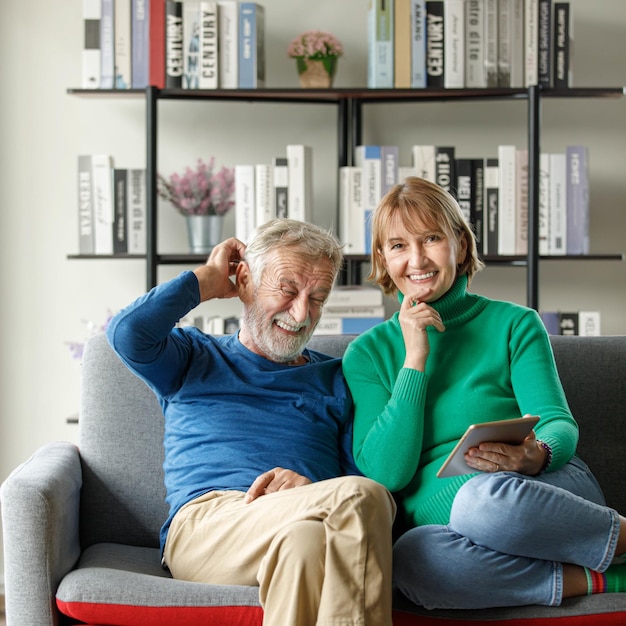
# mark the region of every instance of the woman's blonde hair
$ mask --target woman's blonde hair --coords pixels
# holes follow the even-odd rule
[[[438,185],[421,178],[410,176],[404,182],[393,187],[382,199],[373,213],[371,225],[372,237],[372,269],[368,279],[379,285],[387,295],[395,293],[396,287],[385,268],[383,249],[390,225],[395,220],[399,220],[410,233],[417,234],[417,228],[426,227],[460,243],[464,237],[468,245],[464,261],[457,268],[457,275],[467,275],[469,284],[476,272],[483,268],[484,264],[478,257],[475,236],[454,197]]]

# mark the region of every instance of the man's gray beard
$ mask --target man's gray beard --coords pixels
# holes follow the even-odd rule
[[[270,323],[269,327],[264,326],[264,312],[256,302],[243,308],[242,322],[251,336],[254,343],[266,357],[275,362],[286,363],[301,355],[313,332],[315,325],[311,328],[307,334],[295,336],[279,336],[278,332],[274,330],[274,324]]]

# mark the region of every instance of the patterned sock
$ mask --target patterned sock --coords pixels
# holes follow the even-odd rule
[[[595,571],[584,568],[587,579],[588,589],[588,595],[600,593],[607,593],[626,592],[626,563],[611,565],[603,574]]]

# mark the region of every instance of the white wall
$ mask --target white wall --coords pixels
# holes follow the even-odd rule
[[[0,312],[4,322],[0,328],[0,480],[42,444],[59,439],[77,441],[77,427],[65,422],[78,408],[80,365],[71,359],[65,342],[85,338],[85,320],[101,323],[109,310],[116,311],[143,291],[146,281],[142,261],[69,261],[65,255],[77,252],[76,197],[76,158],[79,153],[111,152],[120,167],[145,165],[144,104],[140,98],[90,99],[66,95],[66,88],[80,86],[82,32],[81,1],[75,0],[60,8],[57,2],[5,2],[0,27],[0,201]],[[219,163],[266,162],[283,152],[286,143],[308,143],[314,146],[318,221],[327,225],[334,211],[336,148],[333,106],[169,102],[159,104],[161,123],[159,166],[166,174],[194,161],[198,156],[216,155]],[[569,143],[585,143],[591,146],[592,252],[624,252],[626,227],[626,98],[614,101],[586,100],[554,100],[544,104],[544,150],[560,151]],[[401,145],[402,158],[408,162],[411,143],[454,143],[462,156],[490,154],[500,142],[524,144],[525,107],[523,103],[470,103],[378,105],[366,108],[365,142]],[[330,30],[345,44],[346,52],[339,65],[336,87],[364,86],[366,79],[366,0],[266,0],[268,87],[298,86],[294,63],[284,52],[291,38],[309,27]],[[604,334],[626,334],[626,275],[624,262],[567,263],[552,261],[541,266],[540,304],[547,309],[601,309]],[[626,17],[622,0],[572,1],[575,15],[575,83],[579,86],[613,86],[626,84]],[[525,269],[489,268],[474,280],[474,289],[490,296],[525,302]],[[161,206],[161,252],[186,250],[184,222],[169,206]],[[161,268],[159,279],[167,279],[182,268]],[[226,235],[234,234],[233,218],[228,219]]]

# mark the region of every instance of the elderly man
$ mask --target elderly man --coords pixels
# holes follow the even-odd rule
[[[302,626],[327,624],[391,626],[391,527],[396,509],[392,497],[382,486],[360,475],[353,462],[351,447],[352,403],[338,360],[306,348],[342,263],[341,247],[332,235],[313,225],[279,218],[261,226],[248,246],[232,238],[215,247],[205,264],[151,290],[113,318],[106,335],[124,363],[150,386],[162,405],[165,421],[165,478],[170,514],[160,533],[164,562],[175,578],[220,584],[258,585],[266,626]],[[237,296],[244,305],[239,334],[213,337],[192,328],[176,328],[176,322],[203,301]]]

